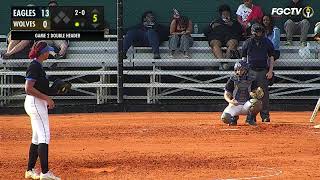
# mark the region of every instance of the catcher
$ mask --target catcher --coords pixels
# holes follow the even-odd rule
[[[248,76],[249,69],[248,64],[244,61],[240,61],[235,64],[234,69],[235,73],[231,76],[226,85],[225,88],[224,98],[229,104],[225,109],[221,116],[221,120],[225,123],[229,125],[233,126],[237,125],[237,121],[240,115],[252,115],[254,116],[260,112],[262,108],[262,102],[261,100],[264,94],[262,88],[258,87],[255,82],[253,77]],[[256,122],[251,118],[247,118],[246,123],[250,125],[256,125]],[[251,89],[255,89],[252,91],[251,93]],[[251,95],[251,100],[250,98]]]

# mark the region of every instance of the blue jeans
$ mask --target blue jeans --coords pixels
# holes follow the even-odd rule
[[[127,53],[128,49],[134,44],[138,44],[140,46],[151,46],[154,54],[159,54],[159,46],[160,44],[158,34],[155,30],[151,29],[146,31],[144,31],[140,29],[132,29],[134,30],[129,30],[124,38],[124,43],[123,47],[124,53]]]

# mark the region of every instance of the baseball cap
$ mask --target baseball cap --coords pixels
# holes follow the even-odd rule
[[[264,32],[264,28],[261,24],[257,23],[256,23],[252,25],[251,30],[253,33]]]

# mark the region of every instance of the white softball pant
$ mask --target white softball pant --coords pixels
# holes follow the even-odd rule
[[[227,113],[234,117],[234,116],[243,115],[247,115],[249,111],[249,109],[251,105],[252,104],[248,101],[243,105],[238,105],[236,106],[232,104],[229,104],[225,109],[223,113],[223,114]]]
[[[30,95],[27,95],[25,100],[24,107],[26,112],[29,116],[31,120],[32,132],[32,143],[37,145],[40,143],[44,143],[49,144],[50,138],[49,122],[48,115],[47,103],[46,101]]]

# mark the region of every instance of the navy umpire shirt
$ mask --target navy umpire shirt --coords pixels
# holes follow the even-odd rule
[[[266,37],[264,37],[260,39],[256,39],[252,37],[245,41],[242,47],[242,57],[248,58],[247,59],[248,64],[249,63],[251,69],[258,69],[256,68],[263,69],[268,69],[269,65],[268,64],[268,60],[270,56],[273,56],[274,52],[274,48],[272,42]]]
[[[41,63],[39,61],[35,60],[33,60],[28,67],[26,73],[26,80],[31,80],[35,81],[34,88],[44,94],[49,95],[49,81],[46,76],[46,74]]]

